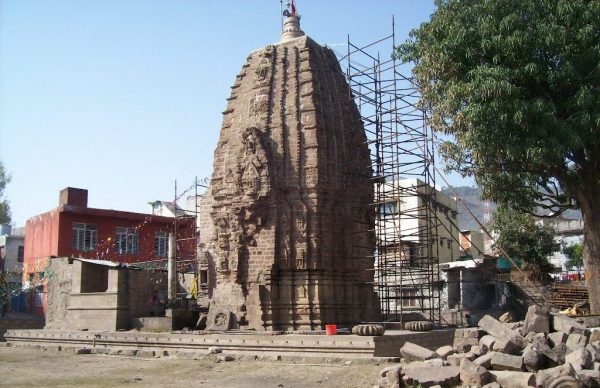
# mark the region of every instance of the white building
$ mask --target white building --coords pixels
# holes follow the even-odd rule
[[[21,284],[23,267],[24,249],[24,228],[17,228],[13,229],[9,226],[2,226],[0,237],[0,271],[6,274],[7,278],[5,279],[10,283]]]

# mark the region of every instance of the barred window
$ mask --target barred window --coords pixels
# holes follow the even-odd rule
[[[156,232],[155,235],[155,255],[163,257],[167,256],[168,252],[168,236],[167,232]]]
[[[24,246],[18,246],[17,259],[18,262],[21,263],[24,261]]]
[[[79,251],[95,251],[97,243],[97,225],[92,224],[78,223],[73,223],[72,236],[72,249]]]
[[[137,254],[139,250],[139,239],[137,230],[133,228],[119,227],[116,228],[115,249],[116,254]]]

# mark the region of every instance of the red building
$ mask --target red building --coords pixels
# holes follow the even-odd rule
[[[53,257],[75,257],[116,261],[124,263],[153,262],[160,264],[166,261],[168,250],[168,235],[175,230],[175,218],[113,210],[89,208],[87,205],[88,193],[86,189],[67,188],[60,191],[59,206],[50,211],[28,219],[25,228],[23,283],[35,286],[30,303],[30,311],[37,315],[44,316],[46,305],[44,278],[51,275],[46,273],[47,266]],[[177,219],[178,257],[193,257],[195,253],[195,218]]]

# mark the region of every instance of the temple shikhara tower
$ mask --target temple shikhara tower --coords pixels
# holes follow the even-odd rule
[[[286,18],[280,42],[252,52],[235,80],[224,116],[219,140],[215,152],[211,187],[204,197],[201,236],[204,259],[210,269],[209,278],[212,311],[227,311],[235,327],[263,330],[294,329],[317,329],[330,322],[340,325],[379,319],[379,304],[373,289],[374,221],[372,174],[368,148],[362,122],[334,53],[306,36],[300,28],[299,16],[292,14]]]

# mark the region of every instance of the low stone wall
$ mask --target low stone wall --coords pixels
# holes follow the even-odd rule
[[[8,330],[31,329],[42,329],[44,326],[44,321],[35,319],[4,319],[0,321],[0,341],[5,341],[5,334]]]

